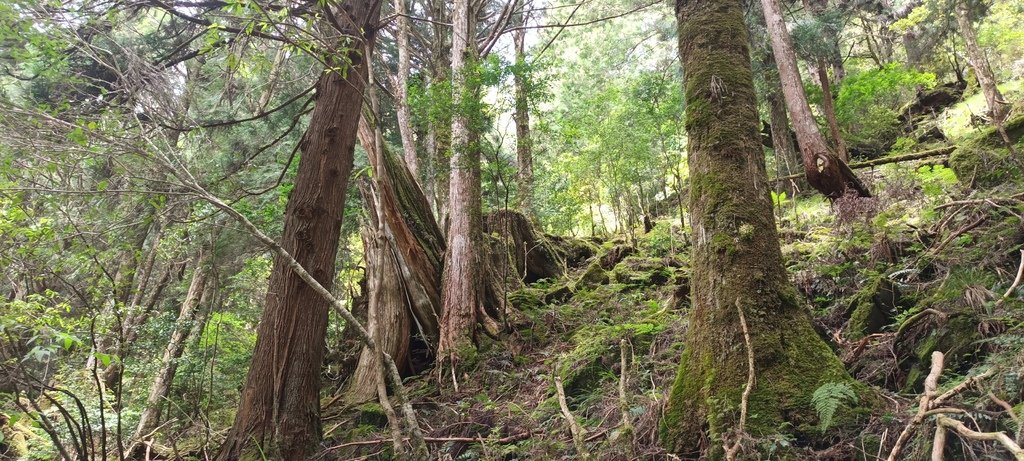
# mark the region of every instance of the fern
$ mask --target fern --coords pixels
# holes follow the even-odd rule
[[[813,393],[811,401],[815,408],[819,419],[819,429],[823,432],[828,429],[837,410],[842,403],[846,401],[856,404],[857,400],[856,394],[848,384],[844,383],[829,382],[821,386]]]

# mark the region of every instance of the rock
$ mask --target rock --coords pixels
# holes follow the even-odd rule
[[[572,298],[573,293],[568,285],[563,284],[558,286],[547,293],[545,295],[543,299],[545,304],[560,304]]]
[[[610,270],[616,266],[621,261],[636,251],[634,247],[623,244],[615,246],[600,258],[600,265],[605,270]]]
[[[879,277],[870,282],[855,295],[847,310],[849,317],[846,330],[846,337],[852,340],[858,340],[869,334],[881,332],[883,328],[892,323],[899,309],[900,296],[898,287],[886,277]]]
[[[574,291],[577,291],[582,288],[590,288],[599,285],[610,283],[610,278],[606,271],[602,267],[599,261],[594,260],[588,267],[578,280],[574,283]]]

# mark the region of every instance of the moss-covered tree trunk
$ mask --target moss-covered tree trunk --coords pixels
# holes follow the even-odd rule
[[[749,398],[746,432],[757,438],[786,430],[801,431],[817,421],[810,401],[812,394],[822,383],[851,381],[838,358],[813,329],[808,310],[800,306],[783,266],[758,130],[759,121],[741,0],[677,0],[680,55],[685,74],[691,184],[690,205],[694,238],[692,308],[684,351],[663,422],[662,441],[672,452],[690,455],[706,451],[713,460],[721,457],[724,440],[733,438],[741,413],[741,398],[749,376],[741,310],[751,339],[756,381]]]

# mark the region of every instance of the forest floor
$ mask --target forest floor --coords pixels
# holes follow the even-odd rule
[[[940,390],[945,390],[987,370],[991,375],[946,403],[973,416],[973,429],[1006,432],[1019,440],[1024,403],[1024,302],[1013,284],[1024,255],[1024,203],[1019,170],[1003,147],[987,144],[983,134],[954,136],[960,150],[948,161],[931,159],[861,171],[876,197],[830,203],[812,194],[775,198],[782,246],[791,279],[805,297],[819,331],[843,361],[852,376],[878,390],[884,404],[874,409],[867,424],[854,431],[829,426],[831,410],[820,408],[821,430],[830,435],[828,445],[808,446],[798,439],[784,436],[751,439],[761,453],[802,453],[816,459],[884,459],[913,414],[935,350],[946,354]],[[649,233],[590,240],[596,255],[561,278],[538,281],[508,295],[510,334],[496,342],[485,337],[454,386],[447,376],[442,390],[430,372],[407,381],[421,424],[435,453],[444,459],[670,459],[658,444],[659,423],[683,345],[689,301],[687,229],[680,227],[678,218],[662,218]],[[376,402],[353,408],[326,407],[321,459],[391,459],[391,445],[386,418]],[[946,448],[947,459],[998,459],[1010,457],[997,444],[951,439]],[[926,459],[933,438],[929,429],[914,433],[899,459]],[[941,122],[953,126],[971,110],[970,100],[949,110]],[[571,433],[575,424],[579,429],[577,445]]]

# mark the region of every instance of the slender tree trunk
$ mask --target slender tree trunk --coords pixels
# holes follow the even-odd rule
[[[835,110],[829,77],[824,65],[824,61],[820,61],[817,70],[817,77],[823,93],[822,98],[822,108],[828,124],[832,138],[835,144],[837,156],[845,162],[849,162],[849,158],[846,146],[841,134]]]
[[[207,281],[210,274],[209,261],[212,249],[203,248],[200,252],[192,277],[191,283],[181,307],[176,323],[164,351],[159,370],[153,380],[148,397],[133,439],[135,443],[129,451],[129,458],[139,458],[146,444],[150,443],[159,424],[164,400],[168,397],[178,366],[178,361],[183,354],[189,333],[194,330],[193,322],[207,293]]]
[[[747,436],[762,437],[815,420],[815,411],[808,398],[823,383],[852,381],[836,356],[814,330],[808,311],[799,303],[783,266],[760,141],[759,122],[742,0],[676,0],[680,56],[685,73],[685,89],[691,182],[690,211],[694,237],[692,295],[689,328],[677,377],[670,394],[663,422],[662,440],[673,453],[696,456],[710,438],[709,459],[721,459],[723,448]],[[797,437],[802,440],[816,436],[809,431]],[[753,357],[753,377],[747,362]]]
[[[482,300],[478,250],[481,244],[480,154],[477,146],[473,145],[474,137],[471,132],[471,114],[466,112],[468,98],[475,97],[475,88],[469,88],[467,80],[467,60],[475,58],[475,29],[468,0],[456,0],[453,5],[451,69],[452,89],[456,110],[453,116],[451,136],[451,166],[449,204],[450,209],[445,265],[442,277],[442,316],[438,355],[439,361],[438,372],[443,378],[450,371],[456,390],[455,369],[459,362],[459,352],[467,348],[476,335],[477,314]]]
[[[409,36],[409,19],[407,15],[406,0],[395,0],[395,8],[397,16],[397,29],[396,39],[398,50],[398,63],[396,87],[397,105],[396,110],[399,130],[402,141],[405,162],[414,179],[419,183],[419,166],[408,98],[408,81],[410,74],[411,62]]]
[[[828,198],[835,199],[844,196],[848,188],[852,188],[861,196],[871,196],[868,191],[844,161],[830,151],[811,112],[803,87],[791,38],[785,24],[778,0],[762,0],[763,10],[775,60],[778,67],[784,98],[794,130],[797,136],[804,168],[809,184]]]
[[[320,374],[330,304],[292,270],[285,259],[279,256],[274,261],[263,316],[257,331],[257,340],[235,421],[218,456],[221,460],[233,460],[254,455],[287,460],[303,460],[314,448],[321,434],[319,411]],[[338,36],[361,37],[367,46],[348,46],[343,52],[347,56],[331,59],[344,70],[325,70],[317,84],[317,100],[307,129],[300,144],[301,155],[294,187],[287,203],[281,246],[328,291],[333,284],[340,231],[367,74],[364,50],[372,50],[379,13],[379,2],[360,0],[344,0],[337,15],[347,18]]]
[[[515,46],[517,63],[520,67],[520,71],[514,74],[515,100],[515,111],[514,118],[516,125],[516,132],[518,208],[528,219],[535,220],[533,190],[533,166],[528,97],[523,66],[525,65],[525,29],[515,30],[513,38]],[[525,23],[524,14],[518,15],[518,25],[522,27]]]
[[[1002,127],[1009,112],[1010,106],[1003,97],[997,86],[997,82],[986,55],[979,45],[975,29],[971,21],[969,8],[967,0],[957,0],[955,9],[959,26],[968,54],[969,61],[984,95],[987,104],[990,110],[992,123],[1000,132],[1006,142],[1011,142]]]
[[[773,144],[778,177],[788,176],[796,173],[802,162],[792,138],[780,83],[774,79],[773,87],[765,97],[768,104]],[[778,187],[785,188],[789,191],[790,197],[795,197],[801,186],[793,181],[787,184],[780,183]],[[772,66],[776,65],[772,59]]]

